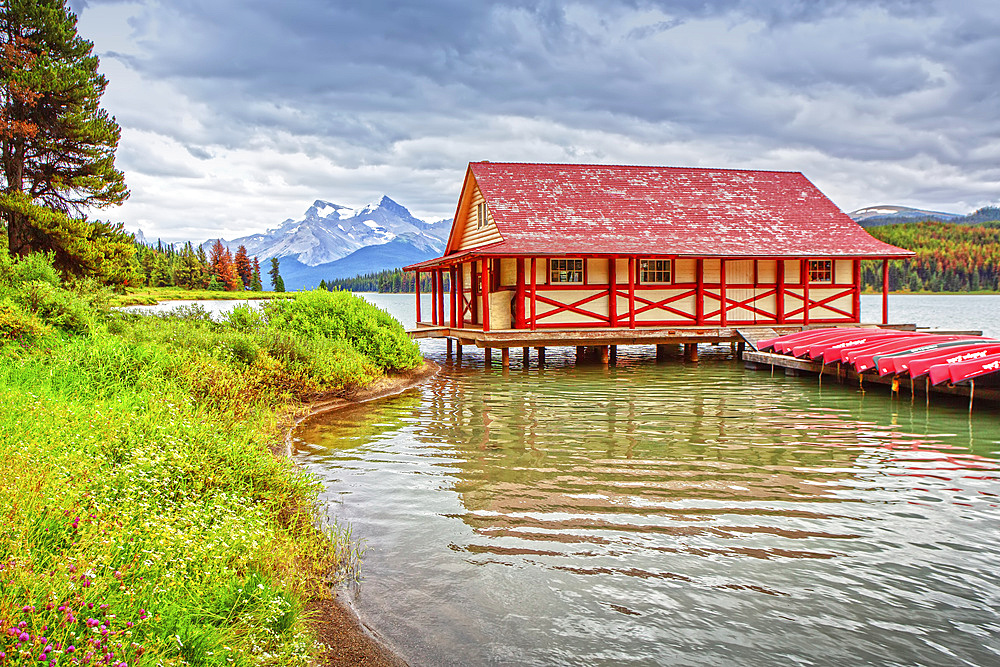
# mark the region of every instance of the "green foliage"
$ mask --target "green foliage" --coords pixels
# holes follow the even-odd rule
[[[866,230],[875,237],[888,243],[914,251],[917,255],[912,259],[891,261],[889,265],[889,285],[891,290],[934,291],[1000,290],[1000,221],[977,225],[961,225],[937,222],[923,222],[880,226]],[[880,290],[882,285],[881,262],[862,262],[862,279],[865,286]]]
[[[280,274],[279,261],[277,258],[271,258],[271,268],[269,272],[272,287],[275,292],[285,292],[285,286],[282,278]]]
[[[126,664],[307,664],[314,650],[303,609],[308,598],[323,596],[351,559],[349,535],[315,525],[316,484],[283,457],[273,456],[263,444],[279,439],[274,412],[301,400],[334,394],[377,378],[384,368],[401,368],[419,358],[408,338],[395,352],[386,343],[401,327],[385,314],[346,293],[306,292],[276,309],[237,308],[222,322],[214,322],[203,308],[192,306],[154,316],[92,309],[99,296],[65,289],[52,279],[51,266],[31,256],[18,262],[4,258],[0,281],[0,338],[19,340],[19,354],[4,354],[0,377],[0,506],[6,508],[0,542],[0,618],[13,625],[23,622],[33,651],[43,635],[52,646],[110,650]],[[0,634],[0,648],[14,664],[22,660],[18,638]],[[86,625],[91,617],[108,632],[105,638]]]
[[[292,332],[312,338],[328,338],[345,340],[385,370],[402,370],[416,367],[422,360],[415,342],[409,339],[401,325],[383,310],[347,292],[338,291],[332,292],[311,291],[298,294],[294,300],[271,301],[262,306],[269,326]]]
[[[0,199],[0,215],[6,224],[9,252],[20,256],[39,251],[55,252],[55,266],[66,275],[92,275],[109,284],[127,285],[130,248],[119,227],[98,221],[90,222],[78,214],[83,210],[120,204],[129,196],[122,173],[114,167],[114,158],[120,136],[120,126],[98,105],[108,82],[98,71],[98,58],[92,54],[93,44],[76,35],[76,19],[63,0],[9,0],[0,5],[0,38],[5,56],[0,61],[0,122],[5,130],[2,151],[2,195]]]

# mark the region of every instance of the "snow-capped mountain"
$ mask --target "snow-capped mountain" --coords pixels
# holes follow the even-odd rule
[[[961,214],[950,213],[920,209],[895,205],[877,205],[852,211],[848,215],[863,227],[876,226],[920,220],[931,220],[950,221],[962,217]]]
[[[384,195],[380,201],[357,210],[322,200],[316,200],[300,220],[288,219],[275,229],[223,242],[232,252],[242,244],[246,247],[248,254],[262,259],[274,257],[293,259],[306,266],[314,267],[341,259],[363,248],[397,242],[397,245],[411,246],[416,251],[432,256],[443,251],[451,220],[427,223],[416,218],[404,207]],[[206,249],[211,245],[210,241],[205,243]]]

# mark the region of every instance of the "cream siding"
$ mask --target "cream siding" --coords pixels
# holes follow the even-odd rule
[[[477,185],[473,184],[473,188],[467,208],[464,212],[464,226],[460,229],[454,250],[462,250],[481,246],[502,241],[503,239],[493,219],[492,215],[487,205],[487,226],[478,229],[478,215],[477,210],[478,204],[485,201]]]
[[[758,278],[758,284],[764,285],[767,284],[776,284],[777,280],[777,264],[776,260],[759,260],[757,268]]]
[[[834,282],[838,284],[853,284],[853,260],[835,260],[834,265]]]
[[[797,284],[801,282],[801,260],[784,260],[784,281],[786,285],[791,284]]]
[[[704,259],[703,264],[704,282],[713,284],[720,282],[720,268],[721,264],[719,259]]]
[[[516,259],[512,258],[500,258],[500,285],[509,287],[516,286],[517,270],[517,266]]]
[[[608,268],[609,263],[608,259],[602,258],[592,258],[584,260],[586,263],[587,283],[591,285],[601,285],[608,284],[609,280],[609,275]]]
[[[697,259],[679,258],[674,261],[673,270],[674,273],[672,277],[674,283],[695,283],[697,280],[696,269],[697,271]]]

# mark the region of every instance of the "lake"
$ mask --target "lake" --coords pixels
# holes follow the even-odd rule
[[[1000,545],[1000,422],[989,408],[968,416],[964,403],[932,400],[931,408],[879,391],[745,370],[728,357],[729,347],[702,347],[699,362],[655,362],[652,347],[620,348],[618,366],[574,365],[574,349],[550,349],[545,370],[520,368],[520,353],[512,354],[510,372],[484,368],[482,351],[467,348],[463,362],[445,358],[442,341],[422,341],[425,355],[443,366],[440,375],[405,394],[309,420],[295,432],[296,460],[323,481],[322,501],[331,517],[349,525],[365,547],[361,583],[346,591],[364,621],[412,665],[528,664],[827,665],[1000,665]],[[1000,296],[892,296],[892,321],[1000,333]],[[413,295],[364,295],[412,326]],[[879,296],[862,297],[865,320],[879,320]]]

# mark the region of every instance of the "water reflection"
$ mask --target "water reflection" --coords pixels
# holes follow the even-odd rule
[[[310,421],[298,433],[301,461],[325,480],[332,515],[350,521],[371,549],[358,604],[365,618],[414,664],[618,664],[622,663],[769,664],[786,661],[813,664],[983,664],[1000,659],[993,609],[1000,600],[995,534],[1000,527],[997,423],[990,413],[967,416],[961,408],[926,407],[841,387],[817,388],[814,380],[753,374],[706,354],[701,363],[657,365],[638,355],[623,355],[619,368],[577,367],[554,354],[546,371],[483,372],[480,358],[449,365],[432,383],[400,397]]]

